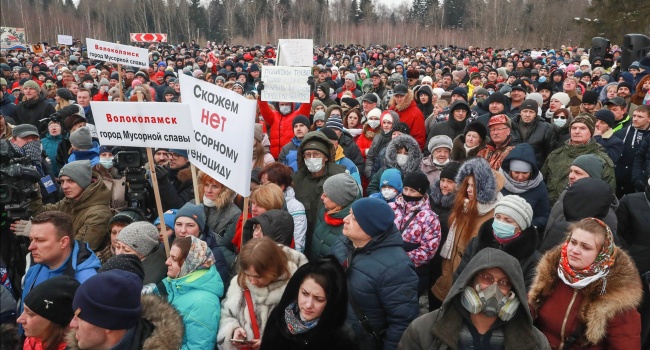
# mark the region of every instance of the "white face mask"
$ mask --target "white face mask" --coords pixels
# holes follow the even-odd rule
[[[377,128],[378,127],[380,123],[379,120],[370,120],[367,122],[369,126],[373,129]]]
[[[407,164],[408,159],[408,155],[401,154],[397,154],[396,157],[396,161],[398,165],[402,167]]]
[[[203,198],[203,204],[207,207],[215,207],[216,205],[216,203],[212,200],[208,198],[204,195]]]
[[[566,119],[554,118],[553,121],[554,124],[559,127],[563,127],[566,123],[567,120]]]
[[[305,164],[310,172],[312,173],[316,173],[320,171],[323,167],[323,159],[321,158],[308,158],[310,159],[305,159]]]
[[[87,89],[91,89],[93,86],[93,84],[91,83],[84,83],[84,87]]]
[[[291,107],[289,106],[280,106],[279,109],[280,113],[284,115],[289,114],[291,111]]]
[[[391,200],[395,198],[397,195],[397,191],[391,188],[382,188],[381,191],[382,196],[387,200]]]

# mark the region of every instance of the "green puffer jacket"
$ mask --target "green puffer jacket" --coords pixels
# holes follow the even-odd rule
[[[311,261],[330,255],[332,246],[337,242],[339,237],[342,235],[343,225],[342,221],[349,213],[352,203],[340,211],[330,216],[330,217],[336,221],[341,220],[339,225],[326,222],[325,217],[325,209],[321,208],[319,211],[314,231],[309,259]]]
[[[34,215],[47,211],[60,211],[68,214],[72,217],[75,239],[86,242],[94,252],[100,250],[107,241],[108,231],[108,222],[113,215],[109,206],[112,196],[111,192],[101,179],[98,173],[92,172],[92,183],[87,187],[76,201],[71,199],[65,198],[56,203],[44,205],[39,194],[30,204],[30,209]]]
[[[570,140],[566,141],[565,145],[557,149],[550,153],[541,170],[548,189],[549,202],[552,204],[556,202],[560,194],[566,187],[571,164],[577,156],[588,154],[593,154],[601,158],[605,164],[602,179],[609,184],[614,192],[616,185],[613,160],[607,154],[605,149],[592,138],[586,145],[569,145]]]

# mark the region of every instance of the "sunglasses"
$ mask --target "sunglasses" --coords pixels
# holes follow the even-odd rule
[[[553,119],[567,119],[567,116],[563,115],[558,115],[553,117],[555,118]]]

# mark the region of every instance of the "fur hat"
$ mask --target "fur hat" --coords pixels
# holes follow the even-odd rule
[[[522,231],[528,228],[531,224],[533,216],[533,210],[529,203],[521,197],[517,195],[507,195],[500,199],[497,203],[494,210],[494,214],[502,214],[507,216],[514,220],[521,229]]]
[[[483,123],[476,121],[470,123],[466,126],[464,131],[464,135],[467,135],[468,132],[475,132],[478,134],[482,141],[485,141],[487,136],[488,131],[486,127]]]
[[[429,141],[427,149],[428,149],[431,154],[435,149],[443,147],[447,148],[451,151],[453,147],[453,142],[451,138],[449,136],[445,135],[437,135],[432,137]]]

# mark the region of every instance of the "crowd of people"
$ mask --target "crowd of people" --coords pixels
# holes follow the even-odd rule
[[[149,69],[140,69],[89,59],[80,40],[71,46],[45,47],[43,54],[5,50],[0,57],[0,126],[3,155],[30,167],[40,179],[22,204],[30,215],[3,218],[0,270],[2,349],[640,349],[650,347],[650,55],[622,68],[620,47],[612,46],[602,58],[577,47],[524,50],[483,48],[329,45],[315,47],[309,103],[267,102],[259,97],[265,88],[260,66],[276,64],[275,47],[216,44],[149,45]],[[120,161],[143,150],[100,144],[90,101],[183,103],[178,77],[184,73],[257,101],[252,164],[250,206],[246,214],[243,197],[207,173],[199,172],[196,194],[187,150],[158,148],[153,151],[153,164],[122,165]],[[150,168],[155,170],[163,213],[156,211]]]

